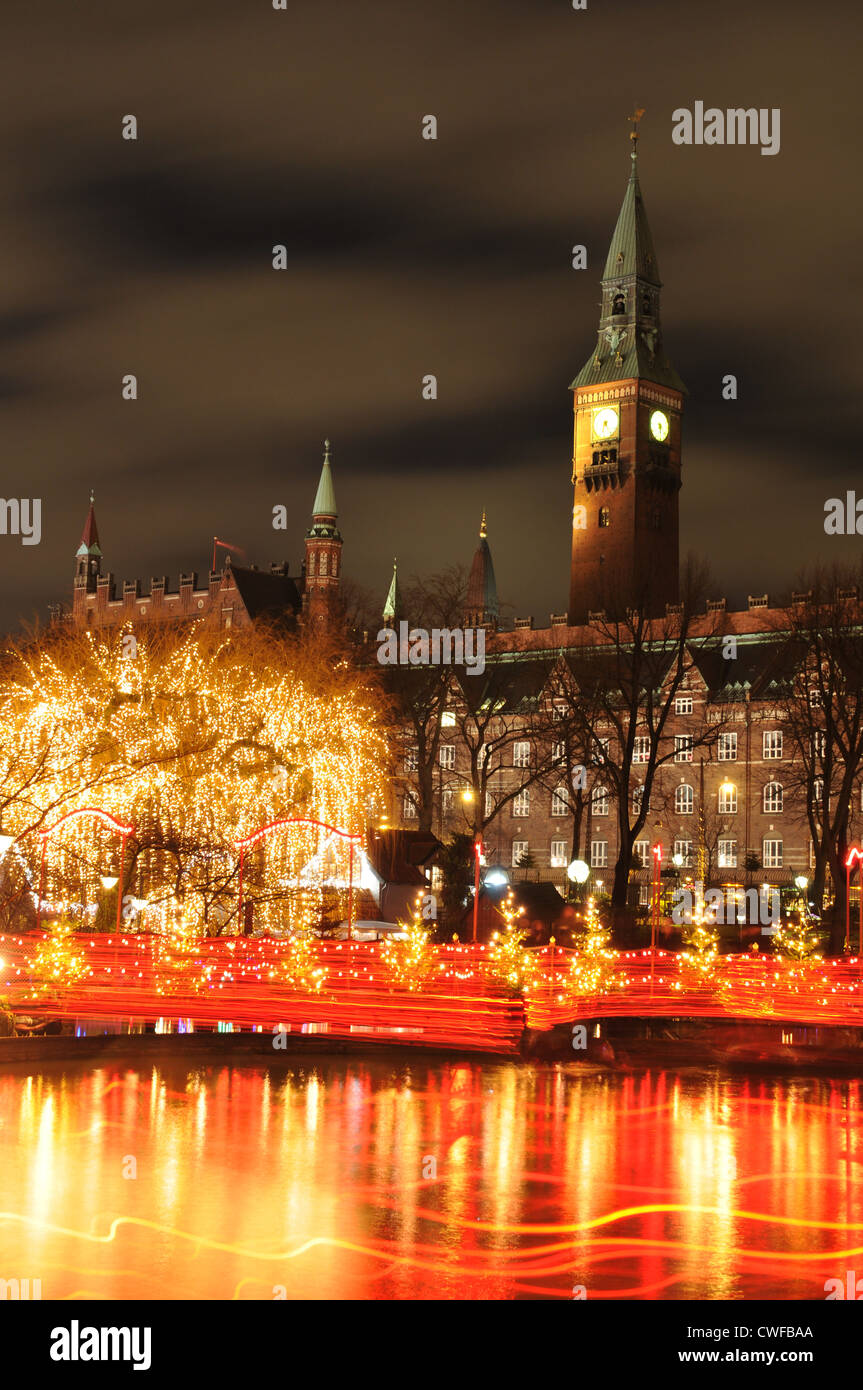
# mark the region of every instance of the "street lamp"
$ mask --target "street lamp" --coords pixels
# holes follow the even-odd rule
[[[850,878],[854,862],[860,862],[863,866],[863,851],[853,846],[848,849],[845,861],[846,875],[846,926],[845,949],[850,951]],[[860,947],[861,953],[863,953],[863,887],[861,887],[860,902],[861,924]]]
[[[478,932],[478,917],[480,886],[480,872],[483,849],[481,835],[477,833],[474,843],[475,867],[475,891],[473,921],[473,942],[476,943]]]
[[[568,864],[567,875],[571,881],[580,885],[584,884],[587,880],[590,874],[590,866],[583,860],[579,859],[575,859]]]
[[[509,876],[503,868],[497,866],[490,869],[486,874],[483,881],[486,886],[493,887],[505,887],[509,882]]]

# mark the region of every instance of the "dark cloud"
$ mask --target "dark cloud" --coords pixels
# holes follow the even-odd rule
[[[67,596],[89,488],[94,485],[106,562],[120,578],[207,567],[214,532],[236,541],[254,558],[299,561],[325,435],[331,437],[347,574],[384,592],[394,552],[411,571],[469,562],[484,506],[501,592],[538,621],[565,606],[568,589],[572,379],[595,345],[598,280],[628,173],[627,110],[643,104],[642,181],[663,278],[666,346],[688,387],[680,539],[711,560],[718,590],[733,596],[789,586],[804,560],[850,554],[856,541],[827,542],[822,503],[857,481],[860,401],[856,55],[858,10],[847,0],[820,23],[804,0],[698,6],[678,0],[568,7],[566,0],[441,0],[433,6],[414,0],[327,0],[274,13],[267,0],[156,0],[123,16],[97,0],[45,17],[24,0],[10,0],[4,11],[7,74],[0,97],[4,181],[0,233],[6,275],[0,297],[0,387],[5,495],[43,497],[43,542],[34,548],[0,536],[0,626]],[[694,103],[782,108],[782,152],[772,159],[753,149],[672,146],[671,112]],[[286,504],[295,526],[285,537],[269,524],[274,504]],[[137,144],[120,140],[121,117],[131,111],[141,123]],[[439,378],[438,401],[422,401],[419,381],[429,371]],[[588,246],[589,271],[570,270],[572,244]],[[290,271],[269,268],[274,243],[288,246]],[[121,401],[120,378],[137,374],[139,401]],[[423,114],[438,116],[438,142],[419,139]],[[721,401],[721,378],[738,376],[739,401]]]

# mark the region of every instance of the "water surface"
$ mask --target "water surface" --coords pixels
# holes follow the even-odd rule
[[[824,1281],[863,1264],[861,1086],[856,1080],[749,1078],[710,1071],[624,1073],[562,1065],[398,1063],[324,1058],[293,1066],[47,1066],[30,1075],[17,1067],[0,1075],[0,1278],[41,1278],[43,1298],[257,1299],[550,1298],[824,1299]]]

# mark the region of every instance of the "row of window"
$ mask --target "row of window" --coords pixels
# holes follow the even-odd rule
[[[764,869],[778,869],[783,867],[783,840],[775,838],[765,838],[762,842],[761,864]],[[736,839],[719,839],[717,850],[717,868],[728,869],[738,867],[738,843]],[[592,840],[590,848],[590,864],[593,869],[609,868],[609,842],[605,840]],[[686,839],[675,839],[673,850],[674,858],[680,860],[680,868],[693,867],[694,853],[693,841]],[[565,867],[569,861],[570,846],[566,840],[551,840],[550,867]],[[650,857],[649,841],[637,841],[634,847],[636,867],[648,868]],[[514,840],[512,846],[512,866],[517,867],[530,851],[530,843],[526,840]]]
[[[764,785],[762,793],[762,809],[765,814],[781,814],[784,809],[784,789],[781,783],[773,781]],[[674,810],[676,815],[692,815],[695,809],[695,790],[692,785],[682,783],[675,789]],[[738,811],[737,787],[727,782],[718,790],[717,801],[718,814],[733,815]],[[591,814],[596,818],[609,815],[609,790],[598,785],[592,791],[590,801]],[[564,817],[571,813],[570,797],[567,788],[562,786],[553,791],[551,802],[551,816]],[[513,818],[522,819],[530,816],[531,792],[523,789],[512,799],[511,810]],[[442,791],[442,810],[446,815],[453,807],[455,792],[448,788]],[[640,814],[644,791],[644,787],[635,787],[632,795],[634,816]],[[416,806],[411,794],[406,794],[404,802],[404,815],[406,819],[416,818]],[[493,793],[486,791],[485,818],[490,818],[494,813]],[[821,794],[820,784],[816,783],[812,800],[817,803]],[[861,805],[863,808],[863,790],[861,790]]]
[[[762,732],[762,756],[764,760],[780,760],[784,757],[783,746],[783,734],[780,729]],[[736,761],[738,757],[738,732],[721,733],[718,738],[717,751],[719,761]],[[674,735],[675,762],[692,762],[694,739],[692,735]],[[531,744],[529,740],[513,742],[513,767],[525,769],[531,767]],[[644,765],[650,761],[651,740],[649,735],[639,735],[634,740],[632,762]],[[442,768],[451,770],[455,768],[456,744],[444,744],[439,747],[439,763]],[[593,764],[601,764],[608,755],[610,739],[599,739],[597,749],[592,759]],[[411,748],[405,754],[405,771],[410,772],[418,771],[418,754],[416,748]],[[562,741],[552,744],[552,758],[555,763],[564,762],[566,754],[566,744]],[[692,713],[692,697],[683,697],[675,703],[684,706],[677,713]],[[821,730],[816,737],[816,753],[823,753],[824,734]],[[480,755],[488,751],[480,748]]]
[[[762,842],[761,864],[766,869],[783,868],[783,840],[775,838],[765,838]],[[718,868],[736,868],[738,864],[738,841],[732,838],[721,838],[717,845]],[[673,857],[680,862],[680,867],[693,867],[693,840],[680,838],[673,843]],[[608,868],[609,842],[604,840],[591,841],[590,863],[593,868]],[[648,867],[650,860],[650,845],[648,840],[636,841],[634,846],[635,866]]]

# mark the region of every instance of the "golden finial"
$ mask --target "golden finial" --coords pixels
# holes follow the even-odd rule
[[[486,539],[487,535],[487,531],[486,512],[483,510],[480,530],[479,535],[481,539]]]
[[[626,119],[632,124],[632,130],[630,134],[630,138],[633,143],[632,152],[632,157],[636,159],[637,153],[637,143],[639,138],[638,125],[645,112],[644,108],[635,107],[633,115]]]

